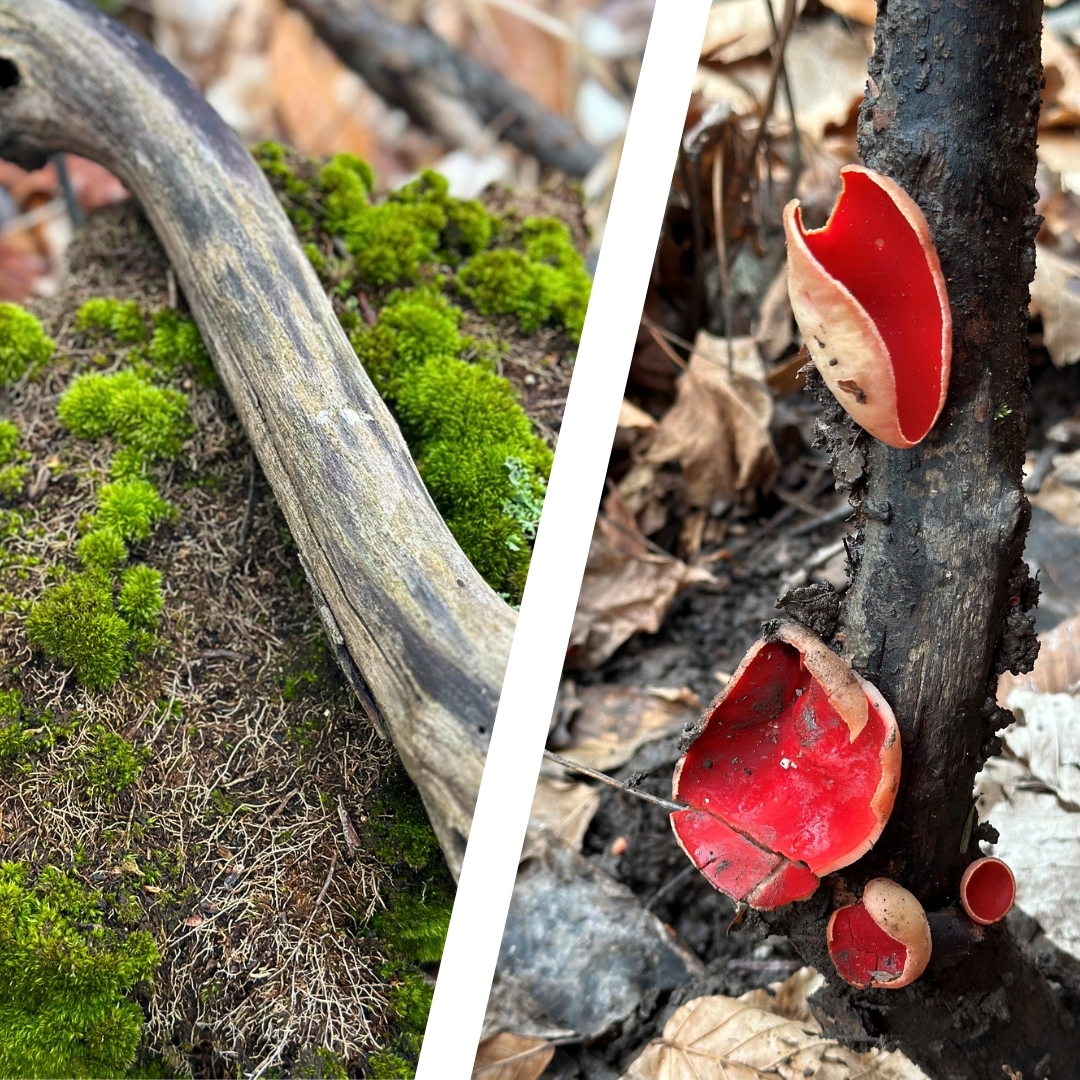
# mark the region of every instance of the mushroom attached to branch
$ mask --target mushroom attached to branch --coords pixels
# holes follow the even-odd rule
[[[945,281],[925,217],[913,199],[894,180],[860,166],[847,166],[840,171],[842,189],[827,223],[821,229],[805,230],[798,200],[791,201],[783,212],[788,248],[788,285],[793,311],[813,362],[841,405],[870,434],[893,448],[906,449],[918,444],[935,425],[946,400],[952,351],[952,325]]]
[[[704,717],[701,732],[675,769],[672,798],[689,806],[670,815],[679,846],[718,890],[755,908],[769,910],[813,895],[821,877],[857,860],[876,842],[892,809],[900,774],[900,740],[895,718],[883,696],[810,631],[796,624],[781,624],[774,639],[756,643]]]
[[[960,898],[964,910],[973,921],[981,925],[991,925],[1003,919],[1013,905],[1016,892],[1015,878],[1010,868],[1002,860],[991,857],[983,857],[972,862],[965,871],[960,883]]]
[[[868,882],[859,903],[838,908],[831,917],[827,929],[828,950],[838,973],[847,983],[862,989],[869,987],[898,989],[908,985],[921,975],[929,962],[932,946],[929,922],[921,905],[914,895],[888,878],[875,878]]]

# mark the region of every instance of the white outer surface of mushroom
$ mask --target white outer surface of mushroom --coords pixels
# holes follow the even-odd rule
[[[799,201],[794,199],[784,208],[783,219],[788,251],[788,284],[793,313],[813,362],[837,400],[862,428],[885,444],[898,449],[909,449],[922,440],[909,440],[900,429],[893,363],[889,351],[871,316],[848,289],[825,270],[806,244]],[[841,181],[846,173],[864,173],[888,195],[914,231],[927,260],[942,310],[942,367],[940,393],[935,419],[939,416],[947,394],[951,355],[951,316],[944,278],[925,216],[911,197],[894,181],[863,166],[850,165],[840,170]],[[824,227],[809,233],[825,231],[832,221],[832,214]]]
[[[890,879],[876,878],[868,882],[863,891],[862,904],[873,921],[887,934],[904,945],[906,949],[905,965],[899,976],[891,980],[872,980],[871,985],[878,988],[898,989],[908,985],[922,974],[930,960],[932,943],[929,924],[923,907],[914,895]]]

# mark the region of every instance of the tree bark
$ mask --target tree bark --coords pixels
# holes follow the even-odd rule
[[[449,532],[419,478],[397,426],[357,360],[277,200],[251,157],[191,83],[125,29],[80,0],[0,0],[0,155],[34,168],[50,153],[66,149],[95,159],[117,174],[140,201],[172,262],[205,342],[289,525],[331,642],[358,693],[376,707],[422,796],[452,871],[460,866],[515,621],[513,613],[480,578]]]
[[[997,676],[1004,670],[1029,670],[1038,648],[1028,611],[1039,592],[1022,557],[1030,510],[1021,485],[1025,438],[1028,285],[1034,272],[1036,138],[1040,82],[1041,8],[1040,0],[880,0],[874,50],[858,131],[863,162],[895,179],[916,199],[929,221],[947,283],[953,321],[952,373],[945,413],[927,440],[909,451],[896,451],[860,433],[830,399],[825,426],[839,485],[851,487],[860,532],[849,553],[855,576],[842,608],[838,648],[891,702],[902,733],[904,775],[891,820],[874,852],[832,880],[834,899],[842,886],[858,892],[870,876],[889,876],[915,893],[933,916],[934,958],[922,979],[902,991],[855,991],[833,978],[818,1007],[834,1033],[850,1040],[885,1038],[936,1078],[1002,1078],[1005,1065],[1028,1078],[1075,1076],[1080,1032],[1059,994],[1001,924],[975,936],[953,911],[963,870],[979,853],[977,841],[997,835],[974,817],[973,780],[987,758],[1001,747],[994,733],[1013,718],[995,704]],[[773,921],[820,970],[833,974],[823,941],[828,899],[795,906]]]
[[[537,158],[541,163],[574,176],[585,176],[600,159],[600,151],[586,141],[566,118],[553,114],[494,70],[461,53],[425,27],[400,23],[363,0],[286,0],[292,6],[304,13],[343,62],[363,77],[384,99],[404,109],[415,121],[436,131],[453,144],[468,149],[483,137],[484,125],[499,125],[499,136]]]

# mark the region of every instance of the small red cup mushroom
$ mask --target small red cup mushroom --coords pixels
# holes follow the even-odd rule
[[[1016,887],[1014,875],[1009,867],[998,858],[984,857],[973,861],[965,870],[960,883],[960,899],[964,910],[973,921],[981,925],[991,925],[1001,920],[1011,908],[1015,899]]]
[[[921,905],[914,895],[888,878],[876,878],[866,883],[860,903],[839,908],[831,917],[827,929],[828,950],[838,973],[846,982],[861,989],[869,987],[898,989],[908,985],[921,975],[929,962],[932,947],[929,923]]]
[[[895,718],[880,693],[810,631],[797,624],[781,624],[773,639],[756,643],[705,715],[700,733],[677,766],[673,780],[674,798],[689,806],[670,815],[676,838],[687,855],[718,890],[757,909],[770,910],[813,895],[821,877],[860,858],[877,840],[892,809],[899,780],[901,745]]]
[[[813,362],[841,405],[868,433],[890,446],[902,449],[917,445],[934,426],[946,400],[951,361],[952,327],[945,281],[925,217],[916,203],[894,180],[854,164],[840,170],[842,191],[825,226],[815,230],[804,229],[798,199],[788,204],[783,215],[788,247],[788,283],[793,312]]]

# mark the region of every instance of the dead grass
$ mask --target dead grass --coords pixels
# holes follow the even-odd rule
[[[157,485],[180,514],[131,555],[163,572],[166,597],[158,650],[110,692],[88,692],[30,648],[18,613],[0,616],[0,682],[75,727],[54,746],[0,772],[0,858],[66,866],[110,898],[106,918],[152,931],[163,957],[155,988],[146,1001],[148,1043],[180,1074],[259,1076],[288,1066],[305,1047],[324,1046],[355,1065],[379,1047],[390,1023],[378,945],[362,929],[393,888],[393,869],[347,842],[338,802],[363,835],[373,789],[394,759],[332,670],[295,681],[310,665],[321,631],[291,541],[224,395],[184,380],[197,430],[178,461],[158,471]],[[107,474],[109,450],[72,439],[55,421],[55,404],[73,372],[93,363],[94,348],[71,332],[73,311],[89,295],[137,298],[148,308],[166,305],[175,293],[163,257],[129,210],[115,210],[89,229],[73,255],[71,281],[59,297],[37,308],[61,346],[51,369],[0,394],[0,412],[20,425],[34,493],[16,504],[26,523],[5,546],[10,565],[0,571],[0,591],[26,602],[40,594],[60,564],[74,568],[78,520],[94,508],[97,489]],[[85,766],[96,725],[125,737],[146,759],[137,781],[113,799],[86,794]],[[194,1060],[190,1049],[210,1042],[213,1054]]]

